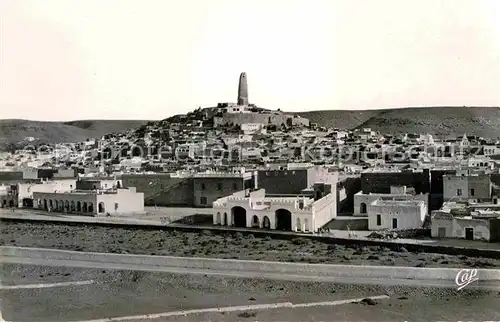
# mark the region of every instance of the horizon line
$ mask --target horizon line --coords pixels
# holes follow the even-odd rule
[[[431,105],[429,106],[412,106],[398,107],[380,108],[352,110],[348,109],[326,109],[306,110],[298,112],[294,111],[283,111],[281,112],[292,114],[304,113],[319,112],[328,112],[332,111],[343,112],[358,112],[381,111],[411,109],[440,108],[500,108],[500,106],[476,105],[457,105],[441,106]],[[174,114],[163,118],[155,119],[141,119],[137,118],[133,119],[122,118],[112,119],[89,118],[85,119],[57,120],[42,120],[19,118],[1,118],[0,116],[0,121],[26,121],[37,122],[58,123],[62,123],[88,121],[142,121],[146,122],[155,121],[160,121],[172,117],[179,115],[184,115],[193,111],[197,110],[199,108],[196,108],[183,114]],[[217,106],[212,106],[210,107],[202,107],[202,109],[213,108]]]

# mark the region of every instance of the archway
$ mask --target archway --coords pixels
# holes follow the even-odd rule
[[[85,202],[83,202],[82,205],[82,212],[85,213],[88,211],[87,207],[87,203]]]
[[[76,206],[76,210],[77,212],[81,212],[81,202],[79,201],[77,201]]]
[[[64,209],[65,211],[69,211],[70,209],[70,205],[68,200],[66,200],[64,204],[65,205]]]
[[[219,211],[216,216],[216,223],[217,225],[221,225],[221,215]]]
[[[227,226],[228,224],[228,218],[227,213],[224,213],[224,219],[223,217],[224,222],[223,220],[223,225]]]
[[[246,221],[247,223],[246,216],[246,209],[243,208],[239,206],[238,206],[231,208],[231,213],[233,220],[234,226],[237,227],[246,227]]]
[[[71,210],[72,212],[76,210],[76,206],[74,201],[71,201]]]
[[[59,209],[59,204],[58,200],[54,200],[54,211],[58,211]]]
[[[268,216],[264,216],[263,221],[262,227],[266,229],[270,229],[271,227],[270,218],[269,220]]]
[[[252,218],[252,220],[251,224],[253,228],[260,228],[260,224],[258,216],[254,215]]]
[[[94,211],[94,207],[92,202],[91,201],[88,205],[88,212],[93,213]]]
[[[100,202],[98,205],[98,212],[101,213],[105,212],[105,206],[103,202]]]
[[[53,210],[53,203],[52,199],[49,199],[49,204],[48,208],[51,210]]]
[[[360,206],[360,213],[362,214],[366,214],[367,212],[367,207],[366,203],[361,203]]]
[[[309,231],[308,223],[308,219],[306,217],[304,220],[304,231]]]
[[[297,218],[296,221],[296,229],[297,231],[301,231],[302,229],[301,225],[301,221],[300,218]]]
[[[44,199],[43,202],[43,209],[46,210],[48,209],[48,204],[46,199]]]
[[[291,231],[292,229],[292,215],[290,211],[285,209],[280,209],[276,210],[275,214],[276,222],[276,230],[280,230]]]
[[[64,202],[65,201],[61,200],[59,202],[59,209],[61,212],[64,211]]]

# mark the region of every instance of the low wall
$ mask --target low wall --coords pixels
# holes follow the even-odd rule
[[[362,246],[374,246],[385,247],[397,251],[403,247],[412,252],[434,253],[448,255],[464,255],[470,257],[500,259],[500,250],[492,249],[482,249],[426,244],[418,244],[404,243],[396,241],[388,241],[364,239],[342,238],[336,238],[328,236],[295,233],[253,229],[241,229],[217,226],[206,226],[178,225],[174,224],[166,226],[158,224],[117,223],[92,221],[78,222],[52,218],[51,219],[39,220],[4,217],[0,219],[0,224],[5,221],[16,222],[36,222],[65,225],[81,226],[84,225],[88,226],[93,225],[108,227],[116,227],[132,229],[163,230],[170,231],[193,232],[198,232],[206,230],[216,234],[233,234],[240,233],[244,235],[248,235],[252,234],[256,237],[265,237],[269,236],[274,239],[285,240],[291,240],[299,237],[317,241],[328,244],[335,244],[353,247]]]
[[[366,266],[344,265],[316,264],[289,263],[260,261],[235,260],[181,257],[113,254],[69,251],[33,248],[1,246],[0,253],[2,257],[19,257],[35,259],[43,259],[77,261],[120,264],[144,265],[183,268],[206,269],[221,271],[237,271],[271,273],[307,276],[348,277],[394,279],[446,280],[453,281],[460,269],[448,268],[424,268],[402,267]],[[478,277],[483,281],[500,281],[500,270],[488,269],[478,269]]]

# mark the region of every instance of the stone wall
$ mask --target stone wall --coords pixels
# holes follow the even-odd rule
[[[231,124],[238,125],[249,123],[261,123],[265,125],[269,124],[273,124],[278,126],[291,124],[295,126],[309,126],[309,120],[304,118],[294,117],[293,115],[285,114],[276,114],[254,113],[227,113],[220,117],[214,117],[214,127]]]
[[[361,174],[361,188],[364,193],[390,193],[390,186],[400,186],[404,185],[408,187],[413,187],[416,193],[428,193],[430,189],[430,178],[429,173],[424,171],[425,172],[367,172]]]
[[[299,170],[259,170],[257,180],[259,188],[265,189],[267,194],[299,194],[303,189],[308,188],[308,169],[301,169]]]
[[[234,271],[283,274],[305,276],[357,278],[396,279],[408,279],[413,280],[417,279],[453,282],[457,274],[462,269],[456,268],[439,268],[431,269],[410,267],[370,266],[324,264],[312,264],[241,260],[180,257],[167,256],[129,255],[70,251],[2,246],[1,251],[2,256],[13,260],[27,258],[43,260],[49,258],[56,260],[126,265],[144,265],[158,267],[169,267],[199,269],[208,269],[216,271]],[[491,269],[477,269],[482,281],[500,281],[500,271]]]

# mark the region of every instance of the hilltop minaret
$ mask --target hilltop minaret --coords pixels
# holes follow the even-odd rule
[[[237,104],[240,105],[248,105],[248,90],[246,73],[244,72],[243,71],[240,75],[239,79],[238,94]]]

